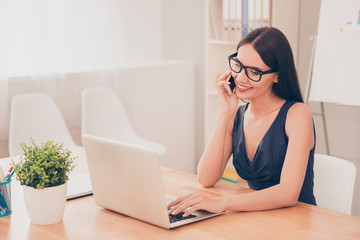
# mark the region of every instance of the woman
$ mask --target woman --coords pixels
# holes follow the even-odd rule
[[[218,80],[217,88],[220,111],[218,115],[214,132],[198,164],[198,180],[205,187],[211,187],[221,179],[229,157],[233,154],[233,164],[239,176],[248,181],[249,187],[257,191],[249,193],[218,197],[210,197],[195,193],[179,198],[169,204],[169,214],[178,214],[186,209],[184,217],[197,210],[202,209],[212,212],[233,211],[252,211],[272,209],[293,206],[299,201],[317,205],[313,193],[313,166],[315,146],[315,133],[311,113],[307,106],[303,102],[300,90],[291,47],[283,33],[274,27],[263,27],[250,32],[239,42],[236,53],[229,57],[230,70],[222,75]],[[227,80],[231,75],[235,80],[236,86],[234,92],[229,96],[225,88],[229,84]],[[238,108],[238,99],[247,99],[248,103]]]

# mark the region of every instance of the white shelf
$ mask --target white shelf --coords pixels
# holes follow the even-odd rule
[[[236,45],[239,43],[230,41],[219,40],[209,39],[208,42],[208,44],[223,45]]]

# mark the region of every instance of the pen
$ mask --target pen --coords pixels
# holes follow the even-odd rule
[[[9,176],[11,173],[13,169],[13,165],[8,171],[8,172],[4,178],[4,181],[6,181],[6,180]]]
[[[5,178],[6,178],[5,181],[6,181],[10,180],[15,171],[15,169],[16,167],[17,169],[17,164],[16,166],[14,169],[12,166],[9,171],[9,172]]]

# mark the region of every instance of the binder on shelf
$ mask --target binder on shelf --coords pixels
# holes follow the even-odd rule
[[[236,19],[236,28],[235,41],[237,42],[241,39],[242,35],[242,1],[240,0],[236,0],[236,9],[235,13]]]
[[[262,26],[263,26],[262,15],[263,17],[263,0],[255,0],[255,10],[256,8],[255,17],[255,28]]]
[[[231,28],[230,10],[230,0],[223,0],[222,3],[222,30],[223,28],[222,40],[227,41],[229,41]]]
[[[210,39],[231,42],[237,42],[250,31],[261,26],[269,26],[270,22],[271,0],[212,0],[209,7],[210,15]]]
[[[262,0],[262,26],[270,26],[270,22],[271,18],[270,20],[271,12],[271,0]]]
[[[229,33],[228,38],[227,40],[231,42],[237,41],[236,36],[236,16],[237,0],[230,0],[229,11],[230,29]]]
[[[242,0],[242,36],[245,36],[248,32],[248,0]]]
[[[223,37],[222,36],[222,12],[221,14],[222,5],[220,1],[211,1],[209,5],[209,22],[210,22],[209,26],[210,34],[209,38],[211,39],[218,40],[222,40]]]
[[[222,2],[223,26],[223,38],[222,40],[230,42],[236,42],[240,40],[241,34],[238,33],[241,31],[241,12],[239,12],[239,8],[241,11],[241,0],[223,0]]]
[[[247,0],[248,8],[248,31],[251,31],[256,28],[256,11],[256,0]]]

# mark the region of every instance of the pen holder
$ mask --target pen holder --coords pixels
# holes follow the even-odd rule
[[[11,206],[11,180],[7,180],[9,181],[1,182],[0,183],[0,217],[8,215],[12,213]]]

